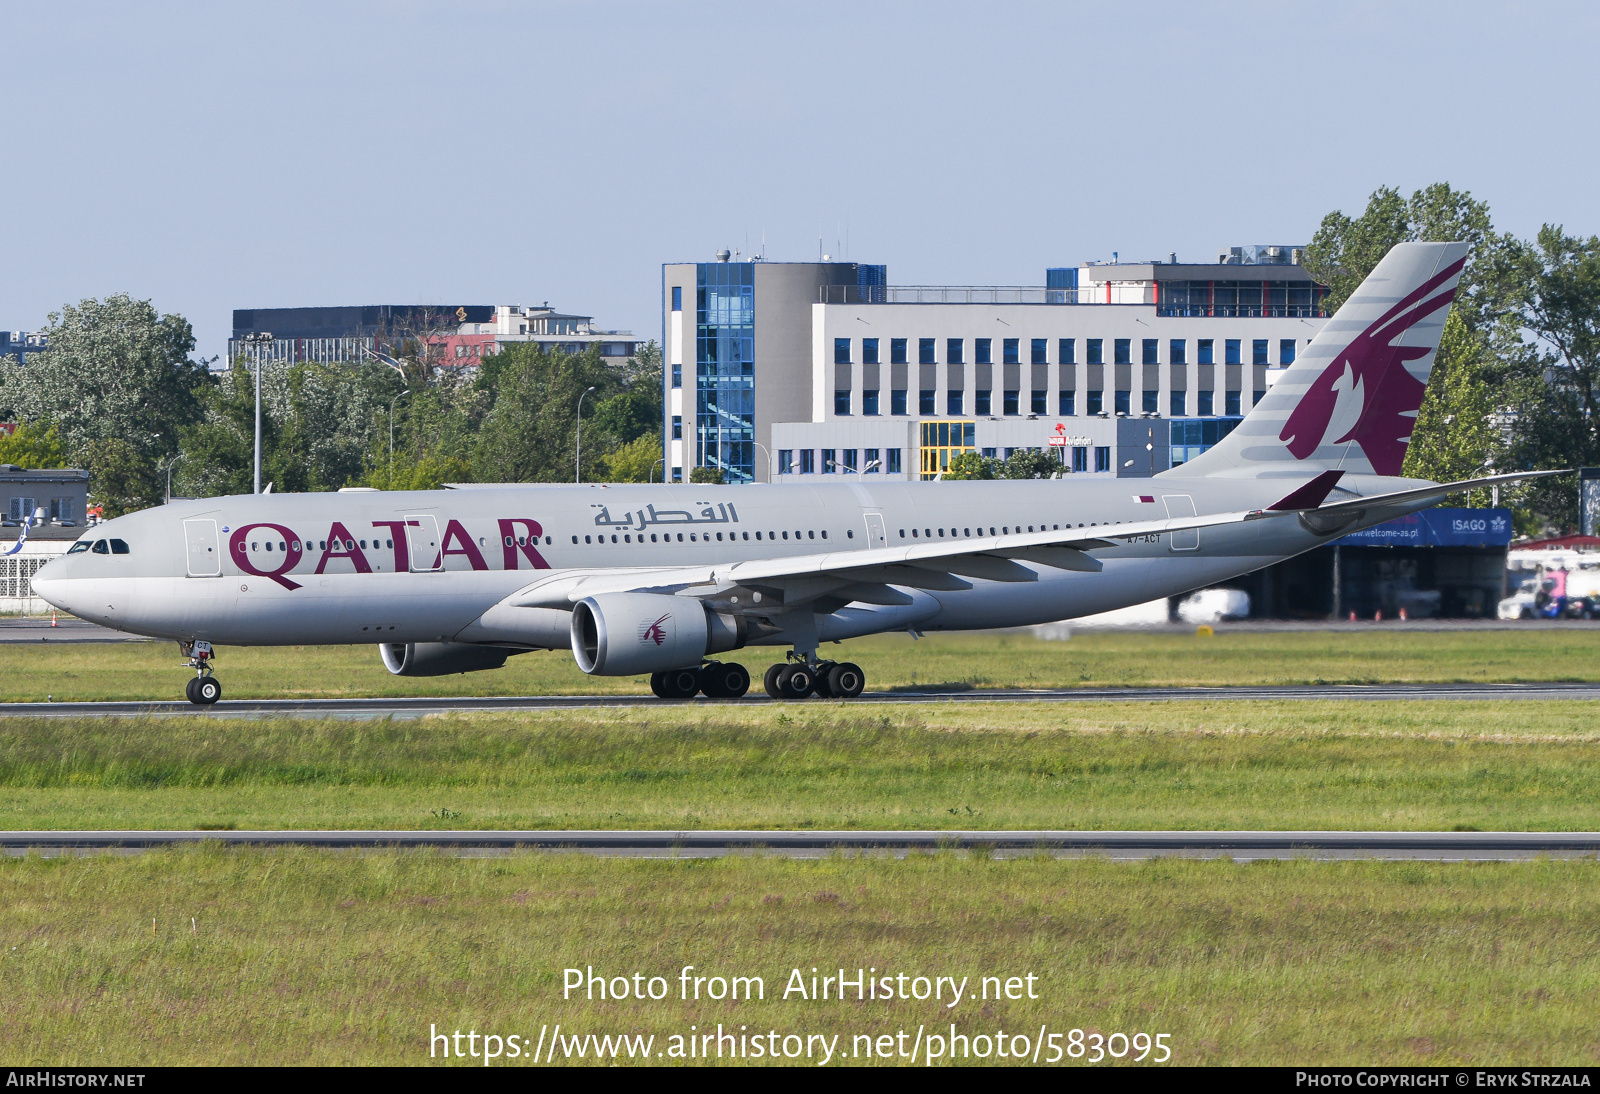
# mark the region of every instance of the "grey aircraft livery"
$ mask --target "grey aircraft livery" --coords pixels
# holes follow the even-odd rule
[[[222,695],[213,664],[217,645],[374,644],[391,674],[420,677],[501,667],[511,654],[568,648],[585,674],[646,675],[662,698],[740,697],[751,683],[744,666],[712,657],[755,645],[787,648],[763,679],[772,697],[857,696],[866,682],[859,666],[818,659],[820,644],[872,634],[1019,626],[1091,614],[1198,589],[1307,551],[1335,537],[1425,508],[1462,487],[1397,477],[1468,248],[1459,243],[1405,243],[1392,249],[1231,434],[1198,458],[1148,479],[1073,476],[1027,481],[877,482],[860,475],[830,485],[482,485],[434,491],[243,495],[182,502],[129,514],[94,527],[32,579],[36,593],[61,609],[113,629],[176,640],[194,671],[187,697],[206,705]],[[1474,484],[1516,481],[1527,473],[1474,480]]]

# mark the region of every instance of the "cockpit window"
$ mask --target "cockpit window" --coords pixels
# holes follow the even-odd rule
[[[81,540],[72,544],[67,553],[77,553],[89,551],[91,546],[90,541],[85,540]]]
[[[93,543],[92,549],[93,553],[105,554],[109,554],[109,546],[107,540],[98,540]]]
[[[131,553],[129,546],[126,542],[120,539],[110,539],[111,553],[115,554],[126,555]]]

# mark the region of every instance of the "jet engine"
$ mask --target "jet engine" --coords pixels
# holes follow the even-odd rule
[[[587,674],[615,676],[632,675],[697,666],[704,655],[744,647],[750,631],[743,615],[712,612],[696,599],[674,595],[646,593],[603,593],[580,600],[573,609],[571,624],[572,649],[578,665]]]
[[[385,643],[379,646],[384,665],[392,675],[413,677],[449,675],[502,667],[510,654],[518,651],[501,647],[483,646],[459,643]]]

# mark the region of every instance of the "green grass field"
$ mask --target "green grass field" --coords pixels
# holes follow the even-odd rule
[[[465,860],[428,852],[343,853],[198,847],[135,855],[0,859],[0,1027],[17,1064],[428,1063],[428,1026],[531,1038],[559,1021],[566,1035],[655,1035],[657,1052],[696,1026],[833,1037],[844,1055],[918,1026],[960,1033],[1168,1033],[1175,1063],[1520,1064],[1597,1062],[1592,1006],[1600,980],[1600,886],[1594,861],[1491,864],[990,860],[980,855],[655,861],[528,853]],[[571,827],[1600,829],[1600,723],[1594,702],[1211,702],[861,706],[818,702],[465,714],[410,720],[121,718],[0,720],[0,828],[566,828]],[[1094,634],[1055,644],[1012,635],[874,639],[842,647],[882,687],[1593,679],[1597,637],[1584,632],[1411,633],[1188,635]],[[587,680],[560,654],[519,657],[504,671],[426,681],[389,678],[370,649],[223,650],[228,695],[494,694],[644,689],[640,680]],[[171,698],[183,676],[169,646],[7,647],[9,698]],[[816,966],[933,976],[1037,976],[1039,999],[836,1004],[781,999],[790,969]],[[562,1001],[563,968],[675,978],[684,964],[705,975],[764,977],[766,1001]]]
[[[1600,630],[1445,632],[1407,632],[1398,625],[1389,631],[1225,633],[1209,637],[1179,634],[1083,632],[1066,642],[1043,641],[1021,633],[931,635],[915,642],[906,635],[883,635],[824,648],[823,655],[861,663],[871,688],[1060,687],[1489,681],[1591,681],[1600,679]],[[585,677],[565,650],[515,656],[500,670],[436,678],[397,678],[386,673],[374,646],[221,648],[216,668],[227,698],[583,694],[647,694],[647,678]],[[172,643],[14,644],[4,646],[5,672],[0,678],[0,701],[87,700],[168,700],[180,698],[186,674]],[[757,648],[736,653],[757,677],[782,652]]]
[[[1519,829],[1600,831],[1600,727],[1588,702],[1217,702],[1069,704],[929,704],[885,709],[818,703],[469,714],[390,722],[299,719],[0,719],[0,828],[842,828]]]
[[[129,857],[0,861],[0,1019],[11,1065],[428,1063],[430,1027],[533,1038],[558,1022],[566,1034],[654,1034],[656,1052],[693,1027],[835,1036],[847,1055],[858,1037],[930,1030],[1036,1036],[1038,1030],[1168,1034],[1175,1064],[1593,1064],[1600,1055],[1593,1015],[1600,978],[1600,892],[1593,863],[1431,864],[1006,861],[947,855],[886,859],[639,861],[548,854],[458,860],[427,853],[354,854],[194,849]],[[959,977],[1035,975],[1036,1000],[809,1002],[781,996],[791,968]],[[609,976],[662,975],[674,993],[661,1002],[562,1000],[563,968],[591,966]],[[762,976],[765,1000],[684,1002],[675,997],[682,965],[706,976]]]

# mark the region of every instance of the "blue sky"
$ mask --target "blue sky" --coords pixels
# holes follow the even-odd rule
[[[0,329],[33,329],[64,302],[124,290],[192,320],[204,355],[222,352],[233,307],[419,302],[550,303],[658,337],[660,263],[709,258],[721,246],[783,260],[815,259],[817,251],[888,265],[891,284],[1040,284],[1045,266],[1109,257],[1204,259],[1230,244],[1306,241],[1328,209],[1357,211],[1378,184],[1412,188],[1442,179],[1490,201],[1498,226],[1527,236],[1545,220],[1596,233],[1597,84],[1590,76],[1600,5],[1553,3],[1008,3],[383,3],[0,4],[0,126],[5,149]]]

